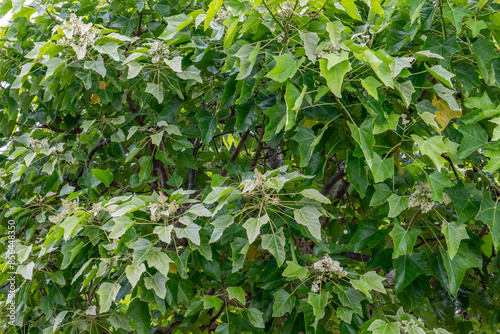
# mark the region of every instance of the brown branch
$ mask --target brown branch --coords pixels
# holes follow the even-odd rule
[[[489,230],[487,225],[485,225],[482,230],[478,236],[481,238],[482,238],[488,234]]]
[[[80,171],[77,177],[69,182],[69,184],[74,186],[77,185],[78,179],[82,176],[88,165],[97,151],[102,148],[107,146],[111,141],[110,137],[107,139],[103,140],[93,148],[90,152],[87,157],[87,161]]]
[[[342,179],[345,174],[345,170],[346,162],[344,161],[338,166],[338,170],[335,173],[324,185],[320,192],[321,192],[322,195],[327,196],[336,183]]]
[[[57,133],[76,133],[78,134],[82,132],[82,129],[78,126],[69,131],[68,131],[64,129],[57,128],[50,125],[43,125],[39,127],[36,127],[33,125],[24,124],[20,123],[16,123],[17,125],[26,127],[30,127],[34,129],[47,129],[53,131]]]
[[[0,50],[0,55],[1,55],[6,58],[14,62],[15,62],[17,61],[6,54],[2,53],[4,52]]]
[[[352,260],[363,262],[368,262],[371,258],[371,256],[370,255],[362,254],[351,252],[345,252],[345,256]]]
[[[224,300],[223,304],[217,314],[212,317],[209,325],[201,325],[199,326],[200,330],[205,331],[203,330],[214,331],[217,327],[217,322],[216,324],[217,319],[221,316],[226,306],[226,302]]]
[[[165,334],[173,334],[173,328],[181,324],[182,322],[178,320],[176,320],[172,322],[165,326],[158,327],[156,330],[156,333]]]
[[[414,248],[418,248],[427,243],[428,242],[432,242],[440,240],[444,240],[445,238],[443,236],[436,238],[423,239],[423,238],[419,236],[418,239],[422,241],[413,247]]]
[[[132,99],[130,95],[130,93],[127,93],[126,101],[133,114],[139,114],[139,112]],[[141,126],[144,126],[145,124],[140,114],[135,117],[136,122]]]
[[[265,133],[265,127],[262,127],[259,139],[258,138],[258,143],[256,148],[254,157],[252,160],[250,167],[250,171],[253,171],[257,165],[260,154],[264,147],[263,140]],[[264,123],[266,118],[265,113],[263,116],[263,123]]]
[[[243,148],[246,140],[249,135],[250,131],[251,130],[247,130],[241,137],[241,139],[238,145],[233,153],[232,157],[230,158],[229,163],[233,164],[236,160],[239,154]],[[227,170],[225,167],[224,169],[221,173],[221,176],[226,176],[227,174]]]
[[[446,153],[442,153],[441,156],[450,163],[450,165],[454,173],[457,180],[458,181],[460,181],[460,179],[457,172],[455,167],[450,157],[448,157]]]

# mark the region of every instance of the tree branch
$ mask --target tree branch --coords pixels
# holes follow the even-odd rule
[[[86,168],[88,168],[88,165],[97,151],[102,148],[107,146],[111,141],[110,137],[107,139],[103,140],[93,148],[90,152],[87,157],[87,161],[80,171],[77,177],[69,182],[69,184],[74,186],[77,185],[78,180],[83,174]]]
[[[236,160],[239,154],[243,148],[246,140],[249,135],[250,131],[251,130],[247,130],[241,137],[241,139],[238,145],[233,153],[232,157],[230,159],[229,163],[233,164]],[[222,171],[221,176],[226,176],[227,174],[227,167]]]
[[[133,114],[139,114],[139,112],[132,99],[130,95],[130,93],[127,93],[126,101]],[[144,126],[145,124],[140,114],[135,117],[136,122],[141,126]]]
[[[455,167],[450,157],[448,157],[446,153],[442,153],[441,155],[444,159],[448,161],[455,175],[457,181],[460,181],[460,179],[457,172]]]
[[[345,168],[346,162],[344,161],[338,166],[338,170],[335,173],[324,185],[320,192],[325,196],[329,194],[331,190],[338,181],[342,179],[345,174]]]

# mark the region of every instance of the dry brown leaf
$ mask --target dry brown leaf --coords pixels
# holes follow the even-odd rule
[[[104,90],[109,84],[109,81],[105,82],[103,81],[99,81],[99,88],[100,90]]]
[[[454,118],[459,118],[462,116],[462,112],[459,110],[452,110],[448,105],[446,101],[439,99],[434,94],[433,98],[432,103],[435,107],[439,109],[435,114],[437,123],[441,126],[439,130],[442,131],[446,128],[450,121]]]
[[[92,94],[91,99],[91,104],[95,104],[99,102],[100,101],[100,97],[96,94]]]

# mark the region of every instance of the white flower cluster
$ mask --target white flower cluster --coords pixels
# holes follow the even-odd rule
[[[339,44],[335,45],[334,45],[330,43],[329,44],[328,48],[321,51],[317,53],[317,55],[319,58],[323,58],[329,54],[332,54],[339,55],[343,52],[341,52]]]
[[[318,261],[313,264],[313,269],[316,271],[323,273],[331,274],[335,274],[341,276],[347,276],[348,273],[341,267],[339,262],[331,259],[331,258],[327,253],[322,259]]]
[[[93,45],[97,37],[98,32],[96,29],[92,29],[92,23],[85,24],[82,20],[73,13],[71,13],[69,21],[60,26],[55,28],[62,28],[66,37],[57,40],[57,44],[65,46],[72,45],[76,45],[84,48],[88,45]]]
[[[415,331],[411,329],[415,329],[415,327],[419,327],[417,323],[416,323],[414,319],[410,319],[409,321],[405,320],[401,320],[400,331],[401,329],[402,333],[407,334],[415,332]]]
[[[168,48],[164,42],[159,40],[154,41],[151,45],[150,43],[150,48],[148,52],[153,55],[152,59],[152,63],[155,64],[159,63],[162,57],[167,57],[170,53],[169,49]]]
[[[49,148],[49,144],[47,138],[40,140],[33,138],[29,138],[30,147],[33,149],[47,149]]]
[[[89,306],[85,312],[86,315],[91,315],[95,316],[97,311],[97,309],[95,305],[90,305],[92,306]]]
[[[327,254],[321,259],[313,264],[312,269],[320,274],[313,283],[311,287],[311,292],[315,293],[319,291],[321,283],[324,279],[326,279],[325,275],[332,277],[334,275],[346,277],[349,274],[341,267],[339,262],[331,259],[331,257]]]
[[[49,220],[56,224],[59,224],[66,216],[68,214],[74,211],[78,208],[78,203],[75,201],[68,201],[64,199],[62,199],[62,204],[64,208],[59,214],[52,216],[49,217]]]
[[[427,213],[433,209],[435,203],[432,199],[432,192],[430,186],[424,181],[419,181],[415,187],[415,191],[410,195],[409,200],[409,208],[416,207],[420,208],[423,213]],[[444,193],[443,196],[443,202],[446,206],[451,203],[451,199],[448,195]]]
[[[167,203],[168,197],[161,192],[157,202],[149,204],[150,212],[151,212],[150,219],[155,222],[159,221],[160,219],[169,217],[170,215],[174,214],[179,210],[180,206],[175,203],[175,200],[171,203]]]
[[[222,23],[232,14],[222,6],[221,6],[218,12],[217,13],[215,20],[218,22]]]

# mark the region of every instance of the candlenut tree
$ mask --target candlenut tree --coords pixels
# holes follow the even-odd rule
[[[0,327],[6,333],[392,333],[497,333],[500,328],[500,278],[499,274],[500,216],[499,196],[500,140],[500,4],[493,0],[292,0],[89,0],[77,1],[5,0],[0,3],[0,203]]]

